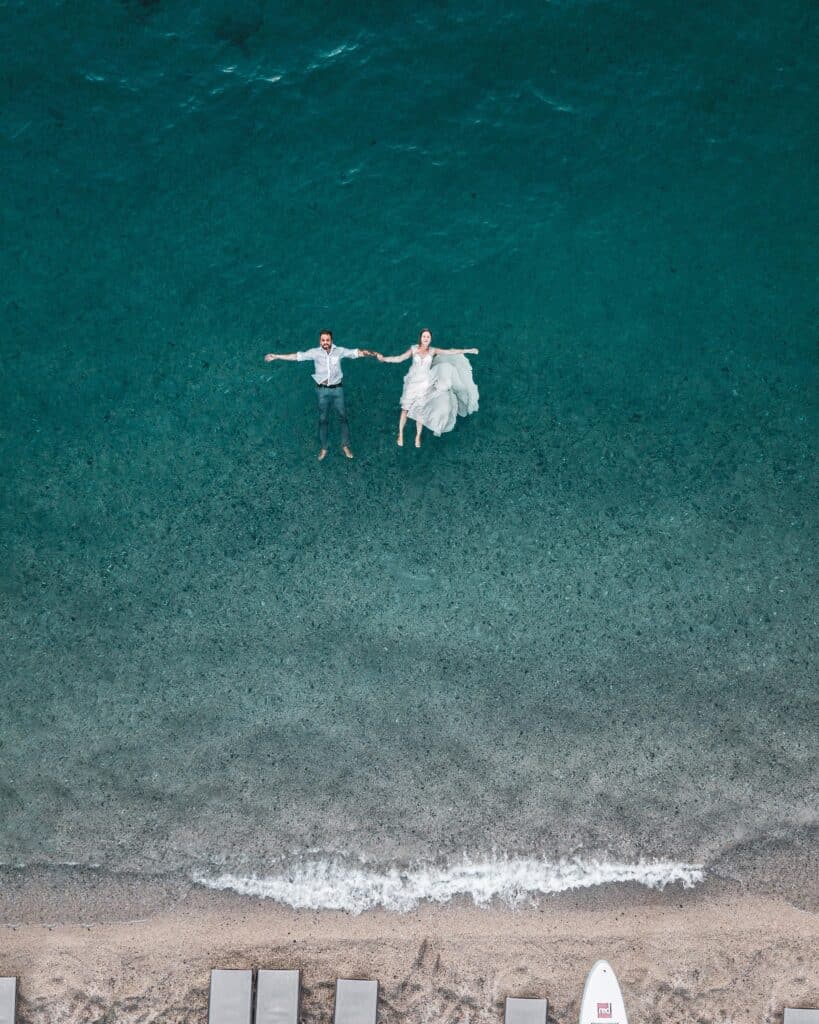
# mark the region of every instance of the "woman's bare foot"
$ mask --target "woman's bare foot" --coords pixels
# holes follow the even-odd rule
[[[415,443],[415,447],[420,449],[421,445],[421,438],[420,436],[416,436]]]
[[[327,449],[322,449],[319,452],[318,457],[317,457],[319,462],[320,461],[324,460],[327,454],[328,454]]]
[[[404,440],[403,436],[399,434],[397,438],[397,445],[401,447],[403,447],[404,443]]]
[[[349,446],[345,445],[342,448],[343,454],[349,459],[353,459],[353,454]]]

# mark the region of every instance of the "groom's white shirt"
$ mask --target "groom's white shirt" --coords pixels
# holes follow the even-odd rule
[[[312,376],[317,384],[337,384],[342,381],[343,375],[340,364],[342,358],[358,358],[358,350],[332,345],[328,353],[323,348],[317,347],[296,353],[298,361],[314,361],[315,372]]]

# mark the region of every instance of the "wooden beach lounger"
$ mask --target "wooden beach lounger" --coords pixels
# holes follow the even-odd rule
[[[300,993],[300,974],[298,970],[269,970],[259,969],[257,977],[255,1024],[298,1024]]]
[[[784,1024],[819,1024],[819,1009],[784,1008]]]
[[[336,987],[336,992],[334,1024],[375,1024],[377,1015],[378,981],[363,981],[338,979]]]
[[[16,1016],[16,1003],[17,981],[16,977],[8,977],[4,978],[0,978],[0,1024],[15,1024]]]
[[[252,970],[227,970],[213,969],[211,973],[209,1000],[208,1024],[251,1024],[252,983]]]
[[[518,998],[507,997],[506,1002],[504,1024],[546,1024],[548,1011],[548,1001],[544,999]]]

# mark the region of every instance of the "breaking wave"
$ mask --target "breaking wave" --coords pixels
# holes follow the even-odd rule
[[[496,899],[510,906],[518,906],[542,895],[614,883],[633,882],[652,888],[664,888],[667,884],[680,883],[688,889],[704,879],[704,865],[670,861],[619,862],[602,859],[578,859],[554,861],[529,857],[475,860],[465,859],[443,866],[428,864],[382,869],[362,863],[354,864],[337,859],[308,861],[264,876],[224,873],[218,876],[195,875],[193,880],[205,887],[275,900],[296,909],[332,909],[358,913],[379,907],[400,912],[410,911],[425,900],[444,904],[456,897],[469,897],[481,907]]]

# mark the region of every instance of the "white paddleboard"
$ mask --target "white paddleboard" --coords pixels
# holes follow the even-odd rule
[[[616,976],[608,961],[601,960],[596,962],[587,977],[581,1003],[579,1024],[628,1024],[622,995]]]

